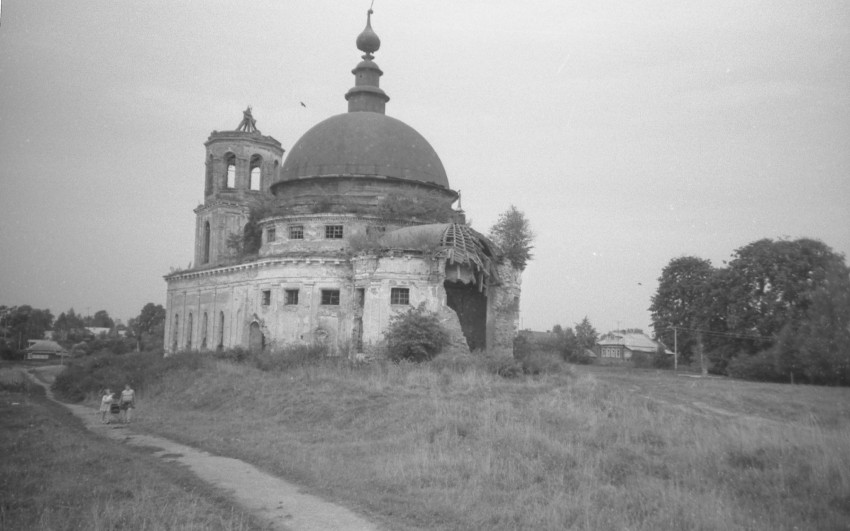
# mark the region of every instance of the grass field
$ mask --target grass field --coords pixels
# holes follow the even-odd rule
[[[65,408],[46,399],[42,388],[29,382],[19,369],[0,369],[0,515],[0,530],[84,530],[89,531],[123,529],[142,530],[245,530],[259,527],[254,519],[233,506],[221,495],[186,472],[163,464],[157,459],[88,432]]]
[[[139,393],[138,426],[218,454],[239,457],[363,513],[391,529],[850,529],[850,389],[748,383],[725,379],[699,379],[662,372],[574,366],[556,374],[509,380],[487,373],[474,364],[446,363],[423,365],[380,363],[358,367],[339,362],[300,366],[277,372],[210,359],[199,368],[179,369]]]

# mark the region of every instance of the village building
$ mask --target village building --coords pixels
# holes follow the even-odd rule
[[[668,349],[661,343],[652,339],[642,332],[624,332],[614,331],[603,335],[598,339],[596,344],[595,349],[601,361],[609,361],[614,360],[623,361],[630,360],[635,353],[643,353],[649,355],[654,355],[661,349],[666,355],[673,356],[673,352]]]
[[[383,73],[373,59],[381,41],[372,29],[370,9],[365,30],[356,39],[356,47],[365,54],[354,69],[354,85],[345,95],[349,110],[318,123],[293,144],[285,158],[282,142],[261,133],[249,106],[235,131],[214,131],[207,140],[204,203],[196,208],[194,266],[165,276],[167,287],[165,345],[168,352],[239,347],[262,349],[300,343],[324,343],[337,354],[368,352],[383,341],[383,334],[393,316],[421,305],[438,315],[451,337],[451,349],[510,351],[518,322],[521,275],[488,239],[468,226],[459,203],[459,193],[450,188],[447,172],[431,144],[412,127],[384,113],[389,97],[378,85]]]
[[[28,340],[28,347],[23,351],[25,355],[25,360],[47,360],[62,359],[69,354],[61,345],[54,341],[47,339],[41,340]]]

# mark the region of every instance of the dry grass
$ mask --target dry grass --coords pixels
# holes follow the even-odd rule
[[[89,531],[121,529],[146,530],[205,530],[210,529],[237,530],[258,528],[255,520],[230,504],[212,489],[196,480],[186,472],[163,464],[156,459],[87,432],[64,408],[46,400],[41,387],[29,387],[20,371],[5,369],[0,371],[0,515],[0,529],[55,530],[79,529]]]
[[[782,386],[722,380],[696,380],[652,372],[582,369],[520,380],[504,380],[471,366],[456,368],[379,363],[363,367],[326,363],[274,373],[212,360],[201,370],[179,370],[146,391],[137,413],[142,425],[164,435],[221,454],[239,457],[356,509],[396,529],[848,529],[850,517],[850,391],[846,389]]]

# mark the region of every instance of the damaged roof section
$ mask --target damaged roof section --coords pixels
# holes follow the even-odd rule
[[[496,267],[500,254],[495,246],[484,236],[465,224],[441,223],[407,227],[384,234],[378,241],[381,246],[388,249],[409,250],[432,252],[435,257],[444,257],[448,263],[468,266],[475,272],[476,282],[480,290],[487,286],[500,283]]]

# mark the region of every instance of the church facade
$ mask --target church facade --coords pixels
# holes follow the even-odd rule
[[[501,257],[495,245],[466,224],[462,209],[451,207],[460,197],[451,189],[442,162],[427,140],[407,124],[384,114],[389,98],[378,85],[382,72],[373,59],[381,44],[368,19],[355,44],[364,54],[353,72],[356,84],[345,94],[349,112],[327,118],[306,132],[286,154],[280,142],[259,132],[249,107],[235,131],[214,131],[206,142],[205,202],[196,208],[195,246],[193,267],[167,275],[165,343],[167,352],[234,348],[270,349],[296,343],[324,343],[336,354],[368,353],[379,345],[392,316],[421,305],[438,316],[449,333],[452,349],[510,351],[518,323],[521,272]]]

